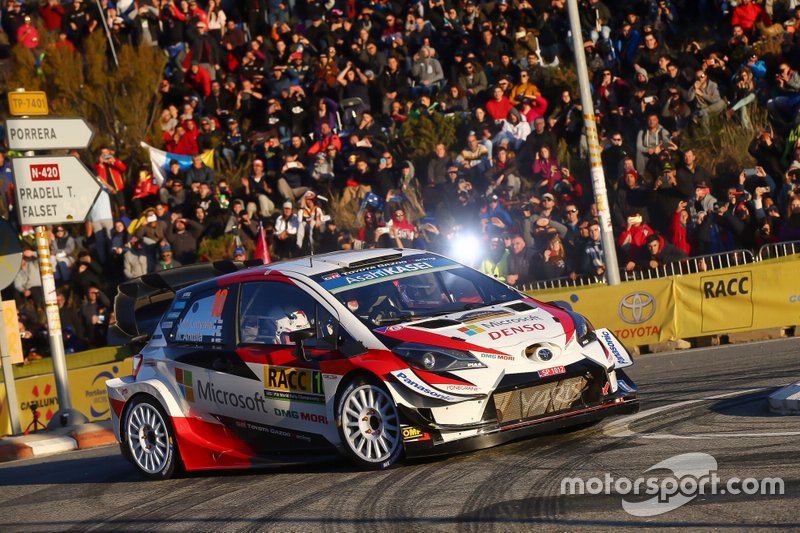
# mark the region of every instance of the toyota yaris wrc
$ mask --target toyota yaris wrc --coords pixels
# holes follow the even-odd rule
[[[586,319],[566,308],[539,302],[477,271],[434,253],[412,250],[375,250],[329,254],[250,268],[229,261],[150,274],[121,286],[115,304],[118,331],[140,347],[133,360],[133,375],[107,381],[114,426],[124,455],[149,477],[167,478],[179,468],[190,470],[232,468],[299,461],[337,451],[366,468],[387,468],[402,456],[419,457],[476,449],[537,433],[596,421],[610,415],[637,411],[636,387],[621,369],[632,364],[629,354],[609,330],[595,329]]]

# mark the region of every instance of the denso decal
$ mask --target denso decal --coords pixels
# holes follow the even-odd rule
[[[264,378],[265,396],[283,400],[293,400],[309,402],[324,402],[324,391],[322,373],[316,370],[288,367],[265,366],[264,371]]]
[[[507,325],[514,324],[529,322],[534,321],[543,321],[542,317],[535,315],[527,315],[525,316],[517,316],[505,319],[497,320],[493,320],[486,322],[482,322],[478,325],[485,328],[494,328]]]
[[[416,380],[402,371],[395,371],[391,373],[401,382],[410,388],[422,395],[451,402],[460,401],[460,399],[437,391],[422,383]]]
[[[542,331],[546,329],[544,324],[536,323],[538,324],[525,324],[502,329],[498,331],[491,331],[489,334],[491,340],[497,340],[504,337],[509,337],[528,332],[538,331]]]
[[[566,373],[566,368],[563,366],[558,366],[554,367],[548,368],[538,371],[539,377],[547,377],[561,374]]]

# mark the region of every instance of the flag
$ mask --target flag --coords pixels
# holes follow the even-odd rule
[[[135,0],[118,0],[116,3],[116,8],[118,15],[126,19],[130,22],[132,19],[131,14],[136,7],[134,1]]]
[[[261,259],[263,264],[271,264],[271,258],[269,252],[266,236],[266,233],[260,220],[259,222],[259,238],[258,245],[254,253],[254,258]]]
[[[168,152],[155,148],[144,142],[140,142],[140,146],[148,150],[151,161],[151,169],[154,177],[159,187],[163,186],[170,161],[174,159],[179,163],[181,170],[186,171],[192,166],[192,156],[181,155]],[[208,150],[200,154],[204,162],[208,167],[213,168],[213,150]]]

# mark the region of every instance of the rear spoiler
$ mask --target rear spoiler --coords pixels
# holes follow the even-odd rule
[[[243,262],[235,262],[229,259],[215,262],[191,265],[149,274],[119,284],[114,303],[116,322],[109,330],[109,343],[145,342],[153,333],[162,316],[170,306],[177,291],[187,286],[246,268],[262,264],[261,260],[251,260]]]

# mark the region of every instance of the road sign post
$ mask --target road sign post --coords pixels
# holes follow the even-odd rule
[[[81,149],[88,146],[93,136],[93,132],[87,123],[81,118],[49,118],[39,118],[7,119],[6,125],[8,145],[11,150],[42,150],[65,149]]]
[[[59,410],[50,425],[58,424],[65,426],[71,423],[82,423],[86,421],[85,416],[72,408],[56,292],[50,248],[50,241],[46,225],[84,222],[101,190],[101,183],[76,157],[35,156],[12,159],[15,184],[15,191],[20,225],[35,225],[36,241],[52,358],[59,403]]]

